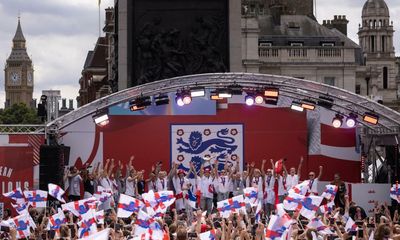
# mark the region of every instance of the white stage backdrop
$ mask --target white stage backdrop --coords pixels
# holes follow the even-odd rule
[[[234,164],[238,159],[240,170],[242,170],[243,160],[243,124],[203,124],[199,125],[185,124],[175,124],[171,126],[171,162],[179,163],[179,168],[187,170],[189,169],[189,163],[193,162],[198,170],[204,161],[204,166],[208,166],[211,162],[203,160],[210,157],[214,159],[218,159],[219,165],[219,169],[221,169],[226,156],[228,157],[228,164]],[[215,163],[213,159],[211,163]]]

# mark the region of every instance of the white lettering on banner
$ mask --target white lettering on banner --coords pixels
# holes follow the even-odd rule
[[[13,171],[13,169],[11,168],[9,168],[5,166],[0,166],[0,178],[1,176],[10,178]]]
[[[9,182],[4,181],[0,181],[0,192],[2,193],[6,193],[11,191],[15,189],[16,188],[20,187],[22,190],[27,189],[30,187],[29,182],[27,181],[23,182],[23,186],[21,186],[21,181],[11,182],[13,181],[7,181]]]

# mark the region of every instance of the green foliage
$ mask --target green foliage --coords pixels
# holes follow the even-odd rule
[[[37,116],[37,112],[36,110],[26,106],[24,103],[18,103],[20,104],[15,104],[9,108],[3,110],[2,108],[0,111],[0,123],[3,124],[41,124],[40,120]]]

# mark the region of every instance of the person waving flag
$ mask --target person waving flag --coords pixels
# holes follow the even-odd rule
[[[48,186],[48,191],[49,195],[55,198],[61,202],[64,203],[66,203],[62,196],[64,195],[65,191],[59,186],[55,184],[49,183]]]
[[[139,200],[124,194],[120,194],[120,197],[118,205],[117,213],[117,217],[123,218],[127,218],[131,216],[133,212],[139,212],[139,210],[145,205]]]

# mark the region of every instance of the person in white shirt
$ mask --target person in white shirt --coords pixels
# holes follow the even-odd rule
[[[286,189],[288,190],[297,185],[298,183],[299,185],[299,181],[301,174],[301,170],[303,162],[303,156],[301,156],[297,171],[297,173],[296,174],[296,169],[293,167],[292,166],[289,170],[289,174],[287,174],[286,181]],[[285,165],[284,163],[283,167],[285,172],[287,172]]]
[[[199,174],[200,181],[199,186],[201,194],[200,203],[200,207],[203,211],[207,210],[207,214],[211,214],[213,205],[213,195],[215,191],[215,187],[214,184],[216,183],[215,178],[215,172],[212,168],[212,164],[208,167],[204,168],[202,164]]]
[[[315,176],[315,172],[310,172],[309,175],[309,180],[308,191],[306,195],[317,196],[318,196],[318,188],[317,190],[319,179],[320,179],[322,175],[323,167],[321,166],[319,166],[319,174],[316,178]]]
[[[257,197],[259,201],[263,202],[264,196],[263,187],[263,183],[264,179],[259,169],[255,168],[254,167],[254,163],[252,163],[249,175],[249,186],[252,187],[256,188],[258,191],[258,195]]]
[[[177,166],[178,165],[174,164],[172,170],[171,168],[172,174],[172,181],[175,191],[175,196],[176,200],[175,203],[176,209],[177,211],[181,211],[185,209],[185,198],[184,191],[187,190],[190,184],[188,180],[185,176],[186,175],[185,171],[181,169],[177,170]]]
[[[131,156],[129,163],[127,167],[128,171],[129,171],[128,176],[127,175],[125,186],[126,184],[125,193],[125,194],[129,196],[136,197],[137,195],[137,173],[132,164],[132,162],[134,158],[134,156]]]
[[[168,183],[167,172],[165,171],[160,171],[157,176],[156,183],[158,191],[167,191],[168,189]]]
[[[111,177],[114,166],[114,159],[111,159],[111,164],[110,166],[110,161],[108,158],[99,179],[99,185],[105,189],[107,191],[111,193],[113,193],[113,190],[114,186],[112,180],[110,179],[110,175]],[[114,201],[113,197],[109,198],[103,203],[103,204],[99,206],[100,210],[107,210],[111,209],[114,202]]]
[[[269,161],[271,161],[272,169],[267,169],[266,173],[265,171],[264,173],[264,166],[266,161],[265,158],[262,162],[262,166],[261,168],[262,174],[264,177],[264,182],[265,186],[264,191],[264,195],[265,211],[267,216],[271,216],[270,215],[274,209],[275,201],[275,193],[274,189],[276,177],[275,167],[274,163],[272,159]]]
[[[218,201],[221,201],[229,198],[229,189],[231,182],[231,178],[232,172],[229,171],[229,166],[227,163],[227,159],[225,159],[224,165],[222,170],[221,170],[219,175],[218,176],[218,172],[216,172],[218,188],[218,195],[217,197]],[[215,169],[216,171],[218,170],[216,169]]]

